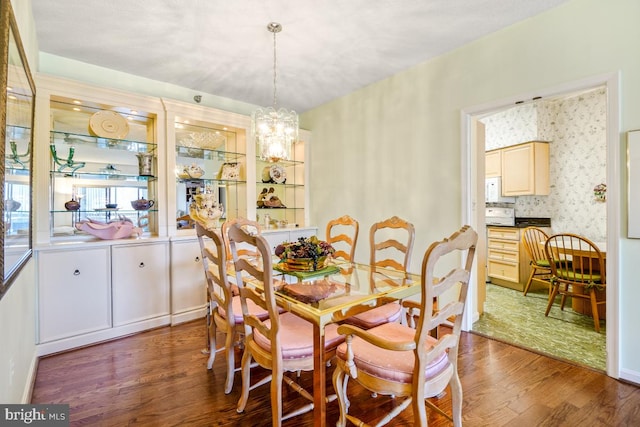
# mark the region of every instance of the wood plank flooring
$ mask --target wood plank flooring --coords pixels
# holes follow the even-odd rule
[[[31,403],[69,403],[71,426],[270,426],[269,386],[263,386],[251,392],[246,412],[238,415],[235,408],[240,394],[240,373],[237,373],[232,393],[226,396],[222,390],[225,378],[222,353],[218,353],[212,372],[206,369],[207,356],[201,352],[206,343],[204,320],[176,326],[160,328],[117,340],[40,359]],[[459,368],[464,394],[463,418],[465,427],[482,426],[640,426],[640,388],[614,380],[599,372],[569,364],[473,334],[462,334]],[[351,412],[374,422],[400,400],[382,396],[373,399],[368,392],[350,382]],[[286,412],[304,400],[286,386],[283,393]],[[284,426],[312,426],[312,412],[284,421]],[[430,427],[451,426],[447,419],[428,410]],[[399,426],[413,425],[410,408],[388,425]],[[328,404],[328,425],[334,425],[338,417],[337,401]],[[450,402],[448,394],[435,402],[449,411]],[[302,373],[301,381],[305,387],[311,388],[311,373]],[[326,388],[333,390],[329,377]],[[256,378],[265,372],[256,372]]]

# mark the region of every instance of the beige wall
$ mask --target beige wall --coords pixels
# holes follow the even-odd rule
[[[640,38],[640,3],[636,0],[575,0],[555,9],[467,45],[453,52],[422,64],[303,114],[302,125],[313,132],[311,151],[311,223],[323,224],[333,217],[347,213],[358,219],[365,230],[376,220],[395,214],[415,223],[417,238],[412,270],[419,269],[421,258],[429,242],[443,237],[461,225],[461,189],[460,110],[611,72],[620,72],[621,100],[621,127],[620,144],[624,144],[626,131],[640,128],[640,57],[637,53],[637,42]],[[620,243],[621,252],[619,282],[620,307],[621,371],[626,377],[640,381],[640,337],[634,325],[640,324],[640,312],[635,308],[640,300],[639,273],[640,241],[624,239]],[[620,188],[622,236],[626,236],[626,172],[622,166]],[[366,243],[359,245],[356,257],[360,260],[366,259]]]

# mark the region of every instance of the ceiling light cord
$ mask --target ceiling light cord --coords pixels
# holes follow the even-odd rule
[[[277,51],[276,34],[282,30],[281,24],[272,22],[267,25],[267,30],[273,33],[273,107],[277,112]]]

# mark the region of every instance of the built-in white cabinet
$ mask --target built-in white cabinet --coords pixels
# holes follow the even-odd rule
[[[121,245],[112,247],[112,281],[113,303],[113,326],[119,326],[170,314],[169,252],[169,245],[165,242],[143,244]]]
[[[206,284],[199,243],[197,239],[185,239],[183,240],[172,240],[171,245],[171,312],[172,324],[180,323],[202,317],[206,312]]]
[[[308,225],[308,170],[304,167],[311,134],[301,130],[301,141],[294,146],[294,159],[273,164],[257,159],[251,133],[251,117],[190,103],[131,93],[51,76],[40,75],[35,77],[37,86],[35,122],[34,168],[33,227],[38,276],[38,350],[40,355],[70,349],[172,323],[178,323],[203,317],[206,311],[206,289],[200,251],[190,215],[191,202],[199,193],[214,194],[225,210],[217,222],[239,217],[259,220],[268,229],[265,234],[273,248],[281,243],[317,233],[317,229]],[[120,238],[100,240],[89,223],[100,222],[107,226],[114,221],[129,221],[141,231]],[[272,208],[258,202],[265,199],[257,194],[271,191],[283,204]],[[210,215],[207,204],[201,213],[208,219]]]
[[[150,239],[113,242],[101,242],[91,245],[86,244],[70,245],[53,245],[36,249],[38,291],[38,342],[40,355],[61,351],[110,339],[170,323],[169,241],[165,240]]]
[[[111,324],[111,308],[110,251],[108,246],[104,246],[80,250],[54,250],[37,252],[38,272],[38,336],[41,343],[59,340],[110,328]]]

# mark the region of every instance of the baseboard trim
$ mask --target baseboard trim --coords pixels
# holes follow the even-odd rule
[[[620,372],[620,379],[626,381],[630,382],[636,385],[640,386],[640,372],[632,370],[626,369],[621,369]]]
[[[171,315],[165,315],[158,317],[94,332],[40,344],[36,345],[36,356],[40,357],[77,348],[95,344],[117,338],[119,338],[139,332],[171,324]]]

